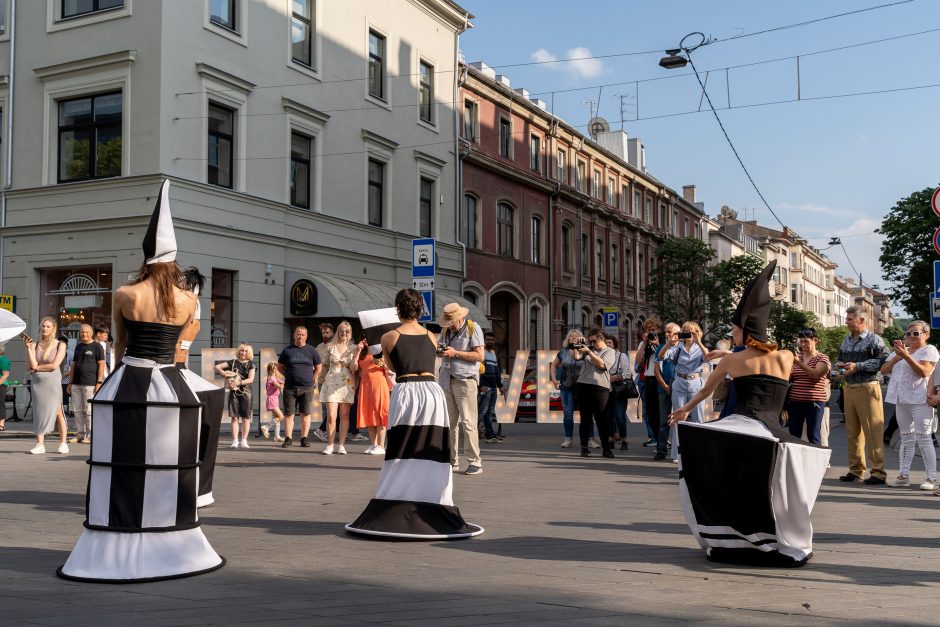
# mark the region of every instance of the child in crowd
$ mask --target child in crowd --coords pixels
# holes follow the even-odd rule
[[[277,364],[273,363],[267,364],[266,387],[266,402],[265,409],[272,413],[275,432],[274,440],[279,443],[285,440],[281,435],[281,423],[284,417],[280,407],[280,394],[284,387],[284,379],[277,368]],[[265,439],[270,439],[270,431],[271,421],[261,425],[260,429]]]

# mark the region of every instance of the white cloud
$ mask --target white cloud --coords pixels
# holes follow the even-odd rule
[[[859,218],[847,227],[835,230],[835,235],[841,237],[871,234],[874,230],[880,226],[880,222],[877,222],[869,218]]]
[[[791,210],[815,213],[837,216],[844,216],[848,217],[861,215],[859,211],[849,209],[832,207],[824,205],[817,205],[809,203],[798,203],[782,202],[778,205],[780,209]]]
[[[567,51],[562,59],[546,49],[541,48],[532,53],[531,57],[534,61],[545,64],[545,68],[552,70],[565,72],[574,78],[591,78],[598,77],[606,71],[602,59],[590,58],[593,54],[585,47],[576,47]]]

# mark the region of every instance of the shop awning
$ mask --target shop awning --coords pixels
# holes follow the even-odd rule
[[[296,283],[304,279],[311,281],[317,290],[315,296],[317,300],[313,318],[356,318],[359,311],[382,308],[393,307],[396,293],[408,285],[397,285],[359,279],[354,280],[325,273],[305,273],[287,271],[285,275],[285,317],[290,317],[291,305],[291,292]],[[481,310],[457,293],[441,290],[437,290],[435,296],[435,319],[441,312],[446,304],[456,302],[469,309],[469,317],[482,328],[491,329],[490,322]]]

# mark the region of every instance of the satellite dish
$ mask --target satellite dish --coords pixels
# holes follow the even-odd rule
[[[609,123],[603,118],[599,117],[592,117],[588,123],[588,128],[591,135],[596,138],[597,134],[606,133],[610,131]]]

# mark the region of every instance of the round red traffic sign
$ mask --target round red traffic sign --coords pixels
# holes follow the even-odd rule
[[[938,187],[932,195],[931,201],[931,205],[934,212],[940,218],[940,187]]]
[[[940,228],[939,226],[933,235],[932,240],[935,250],[940,256]]]

